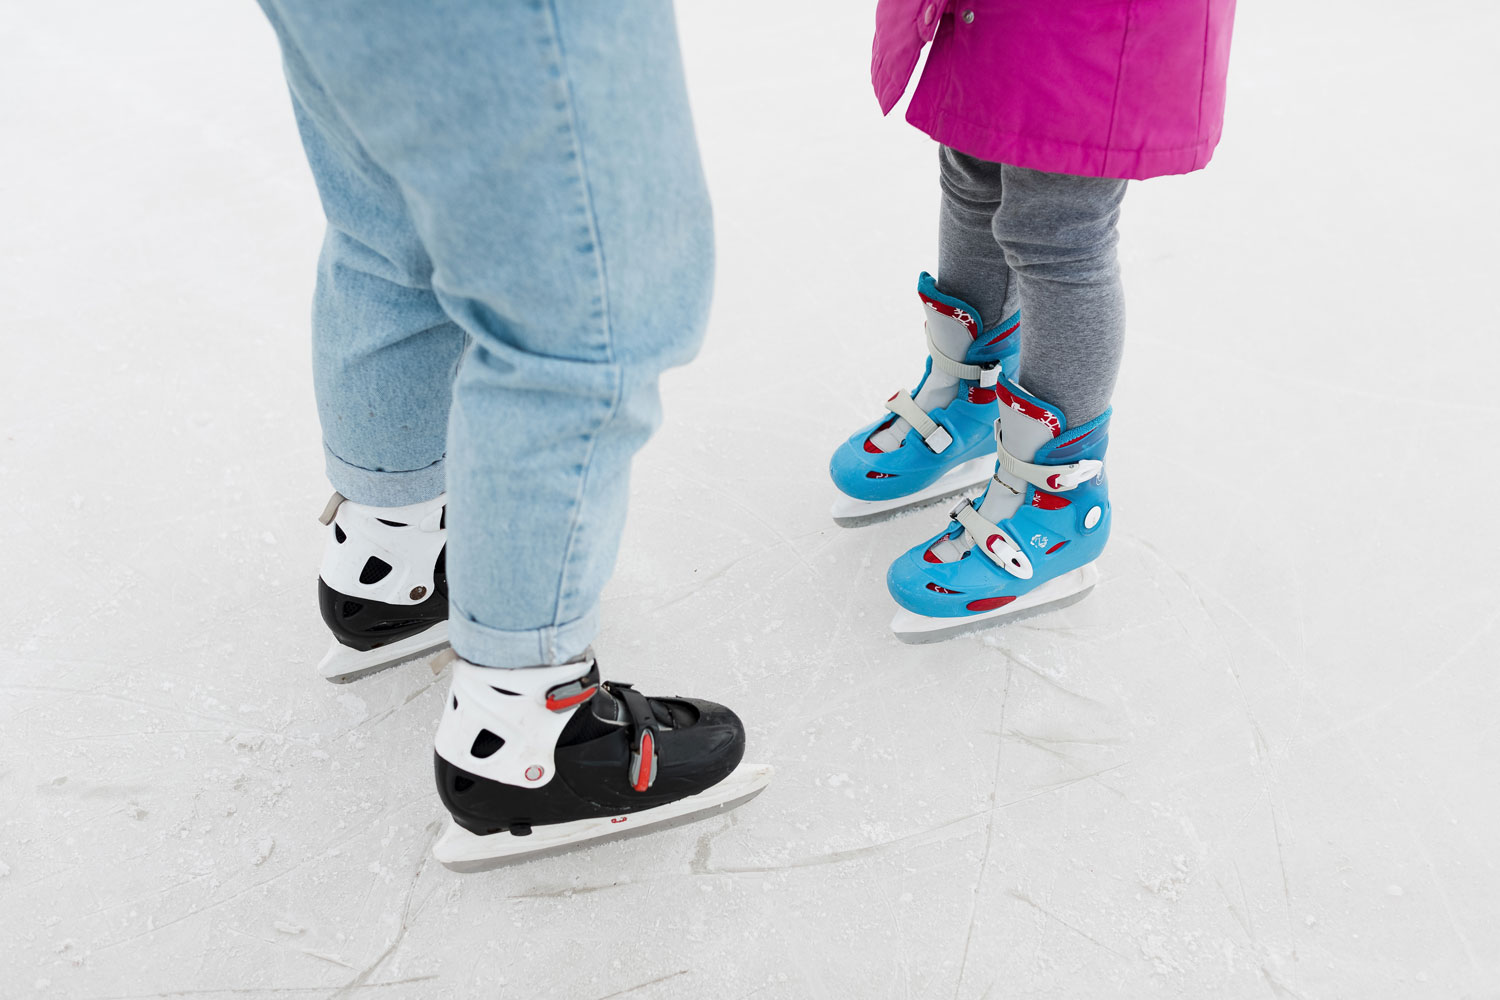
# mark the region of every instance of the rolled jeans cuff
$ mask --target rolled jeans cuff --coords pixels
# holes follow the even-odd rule
[[[445,459],[441,459],[424,468],[408,471],[376,471],[353,465],[336,456],[324,443],[326,474],[334,489],[345,498],[360,504],[382,507],[404,506],[429,501],[443,493],[446,487]]]
[[[481,624],[449,601],[449,640],[455,652],[464,659],[477,665],[506,668],[561,664],[581,655],[596,637],[599,625],[599,610],[597,604],[584,614],[569,622],[535,629],[514,631],[498,629]]]

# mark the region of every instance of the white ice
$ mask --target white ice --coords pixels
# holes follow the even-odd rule
[[[852,531],[830,523],[827,453],[919,369],[922,343],[914,275],[934,266],[935,156],[930,141],[877,111],[868,86],[869,0],[680,3],[690,80],[717,214],[721,266],[710,337],[700,360],[666,379],[666,426],[639,458],[631,520],[597,648],[615,677],[725,700],[747,719],[755,756],[779,768],[768,792],[728,818],[480,876],[457,876],[428,860],[443,814],[431,787],[429,745],[446,680],[418,662],[344,688],[313,674],[326,639],[313,599],[325,487],[308,370],[307,313],[321,222],[267,29],[250,0],[59,0],[0,11],[0,567],[0,997],[737,998],[1492,998],[1500,996],[1500,719],[1497,335],[1497,6],[1256,0],[1239,10],[1226,138],[1209,171],[1133,187],[1123,226],[1131,328],[1110,455],[1118,522],[1095,595],[1068,611],[940,646],[905,647],[886,633],[885,565],[939,523],[935,508]]]

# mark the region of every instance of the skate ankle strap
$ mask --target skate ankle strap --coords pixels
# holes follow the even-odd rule
[[[999,429],[997,425],[997,455],[999,466],[1006,471],[1038,488],[1052,492],[1067,492],[1095,478],[1103,471],[1103,461],[1088,459],[1064,465],[1041,465],[1021,460],[1007,451],[999,439]]]
[[[997,361],[981,365],[971,364],[947,355],[937,346],[929,326],[924,324],[929,354],[932,360],[933,367],[955,378],[976,382],[983,388],[993,388],[998,382],[1001,367]]]
[[[884,404],[887,409],[908,422],[919,434],[928,448],[937,454],[943,453],[952,443],[953,439],[949,431],[931,418],[929,414],[918,405],[908,391],[900,390]]]
[[[981,552],[1001,569],[1019,579],[1030,579],[1033,574],[1033,567],[1022,548],[1003,528],[986,518],[976,510],[970,500],[966,498],[959,501],[951,511],[949,516],[964,528]]]
[[[659,757],[657,747],[659,729],[655,715],[647,699],[628,684],[610,682],[609,690],[620,699],[629,717],[632,749],[629,770],[629,783],[634,791],[645,792],[653,785],[657,775]]]
[[[583,676],[548,689],[545,694],[545,707],[554,712],[562,712],[589,701],[597,692],[600,685],[600,674],[597,662],[590,657],[590,670]]]

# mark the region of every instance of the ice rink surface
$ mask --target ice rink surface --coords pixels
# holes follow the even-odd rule
[[[1483,3],[1246,2],[1238,14],[1226,138],[1209,171],[1134,186],[1121,224],[1131,326],[1110,457],[1118,520],[1095,595],[1069,610],[942,646],[904,647],[887,634],[886,564],[942,521],[941,507],[853,531],[830,523],[827,454],[921,369],[916,273],[935,266],[935,147],[898,119],[881,120],[867,84],[870,2],[680,3],[684,47],[719,230],[719,291],[703,356],[665,381],[667,423],[639,459],[629,526],[597,649],[614,678],[725,700],[748,722],[752,756],[779,768],[768,792],[727,818],[483,875],[456,876],[429,860],[444,815],[430,784],[430,741],[447,680],[419,661],[344,688],[312,673],[327,639],[313,600],[325,486],[307,362],[307,312],[322,221],[290,116],[272,36],[250,0],[63,1],[0,12],[0,302],[0,566],[0,997],[633,998],[1500,998],[1500,654],[1497,242],[1497,7]]]

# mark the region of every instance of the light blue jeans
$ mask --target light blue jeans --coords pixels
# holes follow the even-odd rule
[[[670,0],[259,0],[280,39],[297,122],[328,221],[312,315],[315,385],[330,480],[340,493],[359,503],[404,506],[447,492],[451,644],[469,661],[500,668],[563,662],[585,650],[599,628],[598,595],[613,569],[627,504],[630,460],[660,422],[658,374],[693,357],[700,342],[712,290],[712,218],[686,95]]]

